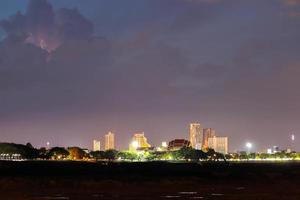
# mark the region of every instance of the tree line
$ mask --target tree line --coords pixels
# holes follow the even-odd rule
[[[32,159],[55,160],[79,160],[92,159],[98,161],[102,160],[111,161],[119,160],[126,161],[143,161],[166,160],[183,160],[188,161],[211,160],[227,160],[223,154],[218,153],[211,149],[209,151],[205,152],[191,148],[185,147],[177,151],[156,152],[154,151],[139,152],[127,151],[117,151],[112,149],[105,151],[94,151],[88,152],[78,147],[70,147],[66,148],[62,147],[54,147],[50,149],[43,148],[37,149],[33,147],[29,142],[26,145],[10,143],[0,143],[0,155],[11,155],[18,154],[23,159]]]
[[[180,161],[190,161],[194,162],[205,161],[222,161],[238,159],[241,160],[257,159],[282,158],[296,159],[300,158],[300,153],[292,152],[293,153],[279,152],[273,154],[259,153],[252,153],[248,154],[245,152],[224,155],[220,153],[216,152],[212,149],[208,149],[207,151],[197,150],[190,147],[184,147],[176,151],[145,151],[141,152],[127,151],[117,151],[112,149],[105,151],[94,151],[88,152],[78,147],[70,147],[66,148],[62,147],[54,147],[50,149],[43,148],[37,149],[33,147],[29,142],[26,145],[10,143],[0,143],[0,159],[11,159],[13,155],[19,155],[18,158],[25,159],[57,160],[84,160],[107,161],[113,161],[117,160],[124,161],[153,161],[157,160]]]

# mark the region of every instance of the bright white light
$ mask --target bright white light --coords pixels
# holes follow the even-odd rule
[[[140,146],[139,145],[137,141],[132,141],[131,145],[133,145],[131,146],[136,149]]]
[[[168,147],[167,142],[162,142],[162,147],[167,148]]]
[[[246,145],[247,148],[250,149],[251,149],[253,145],[251,144],[253,143],[247,142]]]
[[[291,140],[294,141],[295,141],[295,135],[293,133],[291,136]]]

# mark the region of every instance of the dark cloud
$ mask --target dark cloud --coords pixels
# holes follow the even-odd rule
[[[300,4],[300,1],[298,0],[281,0],[282,2],[283,3],[288,6],[294,6]]]
[[[50,52],[54,50],[66,41],[70,40],[83,39],[88,39],[92,37],[93,33],[93,24],[79,13],[77,9],[68,9],[64,8],[54,11],[52,5],[46,0],[31,0],[25,14],[19,12],[7,19],[0,22],[0,28],[4,29],[9,38],[11,35],[16,36],[25,35],[24,41],[27,43],[30,43],[40,47]]]

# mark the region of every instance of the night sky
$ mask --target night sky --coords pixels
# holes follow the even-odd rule
[[[188,123],[199,122],[204,126],[216,129],[217,135],[228,136],[231,152],[243,148],[246,141],[253,142],[256,150],[277,145],[284,148],[290,145],[290,134],[295,134],[300,139],[300,0],[112,0],[0,0],[0,141],[22,143],[30,142],[37,147],[44,146],[48,140],[52,146],[78,146],[91,148],[93,138],[99,138],[104,143],[104,134],[111,130],[115,132],[118,148],[126,148],[134,132],[144,131],[150,144],[155,145],[176,138],[188,138]],[[300,145],[294,145],[300,150]]]

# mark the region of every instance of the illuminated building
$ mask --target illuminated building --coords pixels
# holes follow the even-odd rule
[[[140,132],[142,133],[138,133],[134,134],[134,135],[131,142],[129,146],[129,150],[134,151],[138,150],[139,149],[146,149],[151,147],[151,145],[147,142],[147,138],[145,137],[144,132]]]
[[[272,149],[268,148],[270,149],[267,149],[267,154],[272,154]]]
[[[114,149],[115,149],[114,140],[114,133],[110,132],[107,132],[109,133],[105,135],[105,150]]]
[[[163,148],[167,148],[168,146],[167,142],[162,142],[162,146]]]
[[[208,138],[208,147],[215,150],[215,151],[223,154],[227,154],[228,152],[228,137],[219,137],[213,136],[215,137]]]
[[[216,136],[215,131],[214,129],[210,128],[207,128],[203,129],[203,136],[202,149],[207,149],[208,147],[208,138],[210,138]]]
[[[201,149],[202,145],[203,137],[203,129],[202,129],[200,124],[198,123],[191,123],[190,126],[190,142],[192,147],[196,149]]]
[[[170,141],[168,146],[168,150],[173,151],[175,151],[180,149],[184,147],[190,147],[191,145],[190,141],[183,139],[177,139]]]
[[[100,141],[96,140],[93,140],[93,151],[100,151],[101,149],[101,145]]]
[[[167,142],[162,142],[161,146],[156,148],[157,151],[167,151],[168,147],[168,146]]]

